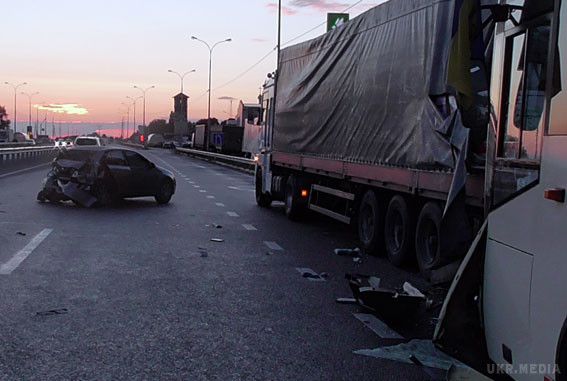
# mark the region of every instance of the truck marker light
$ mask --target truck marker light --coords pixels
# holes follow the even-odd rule
[[[308,190],[304,190],[306,189],[302,190],[301,191],[301,197],[303,198],[307,198],[308,196]]]
[[[544,193],[544,197],[547,199],[561,203],[565,203],[565,189],[546,189]]]

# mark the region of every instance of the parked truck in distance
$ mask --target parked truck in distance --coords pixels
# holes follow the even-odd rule
[[[297,221],[308,209],[357,227],[361,247],[367,252],[385,253],[395,266],[416,260],[424,277],[435,277],[437,269],[455,261],[461,264],[442,310],[434,338],[438,347],[489,376],[506,375],[517,380],[564,380],[567,376],[567,300],[562,293],[567,287],[566,225],[567,153],[567,54],[567,4],[562,0],[488,1],[389,0],[323,36],[282,50],[274,79],[264,85],[261,151],[256,169],[256,202],[266,208],[274,201],[284,201],[286,216]]]

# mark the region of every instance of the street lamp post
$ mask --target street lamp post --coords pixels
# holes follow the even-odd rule
[[[27,96],[29,101],[29,126],[32,126],[32,99],[34,96],[39,94],[39,92],[29,93],[22,92],[21,94]],[[35,131],[35,136],[37,139],[38,133],[37,126],[37,122],[36,120]]]
[[[143,106],[143,117],[144,141],[144,145],[146,144],[147,140],[147,133],[146,118],[145,120],[146,114],[146,92],[151,89],[155,88],[155,86],[151,86],[146,88],[141,88],[135,85],[134,87],[142,92]]]
[[[15,85],[9,82],[5,82],[5,84],[11,86],[14,90],[14,132],[17,132],[17,96],[18,88],[22,86],[27,85],[27,82],[25,82]]]
[[[136,106],[137,100],[144,98],[141,96],[136,97],[136,98],[128,96],[126,98],[131,100],[132,101],[133,109],[133,133],[135,133],[137,127],[136,124]],[[127,137],[129,137],[129,129],[127,129]]]
[[[198,41],[204,44],[209,50],[209,68],[208,91],[208,114],[207,123],[204,136],[205,140],[204,144],[204,148],[207,152],[209,148],[209,133],[210,129],[211,109],[211,93],[212,71],[212,54],[215,47],[221,43],[233,41],[231,38],[217,42],[211,46],[206,42],[194,36],[191,36],[191,39]]]
[[[127,119],[126,123],[127,135],[129,130],[130,116],[130,108],[132,105],[132,104],[124,102],[121,104],[127,107]],[[121,138],[123,138],[123,119],[122,121],[122,125]]]
[[[196,70],[194,69],[190,71],[186,72],[182,74],[173,70],[169,69],[168,72],[171,73],[175,74],[180,78],[181,86],[181,92],[183,95],[184,87],[184,79],[188,74],[196,72]]]

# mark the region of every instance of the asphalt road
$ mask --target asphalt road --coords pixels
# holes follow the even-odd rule
[[[386,287],[398,287],[406,280],[423,289],[427,287],[415,272],[395,269],[382,258],[366,258],[361,266],[332,253],[335,248],[356,246],[355,236],[349,227],[315,216],[299,224],[287,220],[280,205],[264,210],[254,204],[253,176],[165,151],[154,150],[143,153],[157,164],[175,171],[178,191],[169,205],[160,207],[151,199],[129,200],[114,208],[84,209],[68,204],[42,204],[35,202],[46,168],[0,179],[0,287],[1,323],[0,380],[215,380],[429,380],[432,375],[418,366],[354,354],[354,350],[367,349],[408,341],[382,339],[352,315],[360,310],[357,306],[336,304],[335,298],[352,296],[344,276],[347,271],[378,275]],[[417,325],[396,328],[406,339],[430,336],[434,323],[426,320]],[[314,282],[302,277],[298,267],[329,273],[326,282]]]

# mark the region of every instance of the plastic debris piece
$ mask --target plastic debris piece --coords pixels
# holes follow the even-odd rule
[[[224,242],[224,239],[218,238],[211,238],[210,241],[220,243],[220,242]]]
[[[27,234],[23,232],[18,232],[15,234],[22,236],[26,236]]]
[[[372,276],[368,278],[368,282],[371,287],[376,290],[380,288],[381,280],[380,278]]]
[[[357,304],[357,303],[356,299],[352,298],[337,298],[336,301],[339,304]]]
[[[412,296],[421,297],[425,298],[425,295],[420,291],[408,282],[405,282],[403,285],[403,289],[408,295]]]
[[[359,248],[351,249],[344,249],[338,248],[334,250],[334,253],[339,256],[343,256],[358,257],[360,256],[361,252]]]
[[[51,316],[55,315],[66,314],[69,312],[67,308],[59,308],[61,309],[56,309],[45,311],[37,312],[36,315],[39,316]]]

